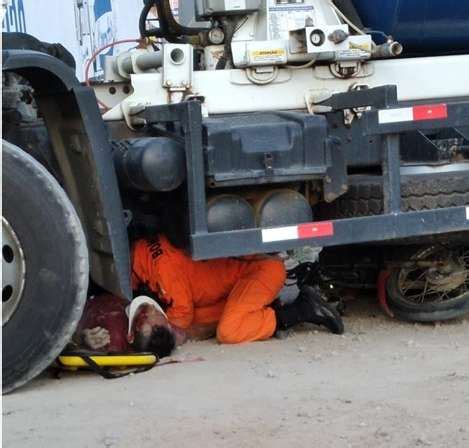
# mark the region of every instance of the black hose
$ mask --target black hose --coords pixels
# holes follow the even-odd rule
[[[179,24],[175,19],[171,9],[170,0],[144,0],[144,6],[140,15],[139,22],[139,30],[142,37],[156,37],[165,38],[167,41],[180,43],[185,41],[184,38],[186,36],[197,35],[208,30],[204,28],[186,27]],[[146,22],[150,11],[153,6],[156,7],[158,15],[159,27],[151,30],[146,30]]]
[[[216,66],[216,70],[222,70],[227,68],[229,62],[232,62],[232,56],[231,45],[234,35],[237,31],[238,19],[236,18],[227,18],[222,21],[224,34],[225,34],[224,50],[224,54],[219,60]]]
[[[161,13],[161,15],[168,27],[169,32],[177,36],[185,36],[198,35],[199,33],[209,31],[205,28],[189,27],[183,26],[176,21],[172,12],[170,4],[170,0],[156,0],[158,11],[159,17]]]
[[[149,12],[151,8],[151,4],[146,4],[148,3],[144,2],[144,5],[139,17],[139,32],[141,37],[143,38],[147,36],[146,24],[146,20]]]
[[[163,30],[161,26],[157,28],[150,30],[146,30],[146,23],[149,13],[151,9],[154,5],[154,0],[144,0],[144,6],[141,12],[139,19],[139,31],[142,38],[147,37],[163,37]]]

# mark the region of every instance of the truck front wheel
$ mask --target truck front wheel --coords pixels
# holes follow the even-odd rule
[[[2,140],[3,166],[3,184],[2,195],[3,205],[2,228],[2,277],[3,393],[8,393],[41,373],[57,356],[69,340],[80,318],[86,298],[89,276],[88,253],[85,236],[77,214],[67,195],[51,174],[32,157],[13,144]]]

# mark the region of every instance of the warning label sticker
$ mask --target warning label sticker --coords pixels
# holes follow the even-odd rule
[[[252,50],[249,54],[251,63],[260,63],[264,64],[273,63],[284,63],[287,57],[286,50],[283,48],[276,49],[264,49]]]
[[[290,5],[281,5],[269,7],[269,39],[274,40],[288,40],[290,31],[297,29],[304,28],[307,19],[315,20],[314,6],[310,5],[297,5],[294,4]]]

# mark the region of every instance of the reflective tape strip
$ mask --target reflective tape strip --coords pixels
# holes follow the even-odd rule
[[[286,241],[293,240],[314,238],[332,236],[334,235],[334,226],[332,222],[316,222],[314,223],[306,223],[293,226],[282,227],[267,229],[262,229],[262,239],[263,243]]]
[[[448,110],[446,104],[437,104],[435,105],[426,105],[395,109],[380,110],[378,114],[379,123],[384,124],[414,121],[421,121],[443,119],[448,118]]]
[[[316,223],[312,223],[302,224],[298,226],[299,234],[299,239],[310,238],[320,237],[333,236],[334,234],[334,227],[332,222],[320,222]]]
[[[262,229],[262,240],[264,243],[269,242],[274,242],[290,240],[294,240],[298,239],[298,226],[289,226],[287,227],[283,227],[268,229]]]
[[[448,112],[446,104],[439,104],[435,105],[413,106],[413,117],[414,121],[434,120],[439,119],[444,119],[448,118]]]
[[[466,207],[466,220],[469,220],[469,207]]]
[[[379,110],[379,123],[382,124],[413,121],[413,108],[400,108],[402,109],[397,109]]]

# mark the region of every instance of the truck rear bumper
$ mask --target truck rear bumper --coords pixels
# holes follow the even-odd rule
[[[419,236],[439,235],[455,232],[469,231],[469,206],[467,207],[457,207],[418,212],[399,213],[330,221],[316,222],[293,226],[265,229],[252,229],[228,232],[210,233],[198,233],[192,236],[192,245],[193,257],[197,259],[205,259],[263,253],[276,252],[305,246],[318,247],[324,247],[387,241]]]

